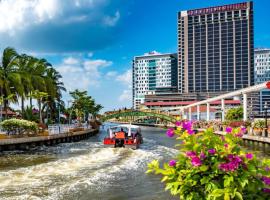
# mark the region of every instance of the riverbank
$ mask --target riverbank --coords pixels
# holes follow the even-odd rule
[[[44,146],[49,146],[61,143],[72,142],[74,142],[86,139],[97,134],[98,133],[98,129],[87,129],[87,130],[75,132],[63,133],[47,136],[43,136],[27,137],[19,138],[1,139],[0,142],[0,152],[2,151],[23,150],[28,150],[32,148],[37,146],[41,146],[46,145]]]

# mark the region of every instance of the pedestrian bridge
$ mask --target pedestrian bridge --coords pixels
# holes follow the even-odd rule
[[[153,117],[158,118],[165,121],[174,123],[177,121],[176,117],[167,113],[156,110],[123,110],[125,111],[121,111],[109,112],[100,118],[102,122],[112,119],[117,119],[121,117]]]

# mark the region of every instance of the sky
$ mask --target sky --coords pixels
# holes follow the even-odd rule
[[[104,111],[132,106],[132,58],[154,50],[163,53],[172,53],[177,52],[177,11],[241,2],[237,0],[0,0],[0,51],[7,47],[14,47],[18,53],[25,53],[46,59],[62,74],[64,83],[68,91],[78,89],[87,91],[96,101],[104,106]],[[270,48],[270,28],[269,24],[270,14],[269,10],[270,6],[270,0],[254,0],[254,42],[256,48]],[[66,102],[71,98],[66,92],[63,97]]]

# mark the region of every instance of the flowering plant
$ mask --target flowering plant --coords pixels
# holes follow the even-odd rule
[[[240,146],[242,134],[246,131],[244,127],[235,129],[228,127],[225,135],[221,136],[215,134],[212,128],[206,130],[197,134],[193,131],[191,122],[178,122],[176,130],[171,129],[166,133],[170,137],[177,135],[177,140],[182,140],[181,148],[178,157],[166,164],[160,169],[159,161],[155,160],[148,164],[148,169],[147,173],[161,174],[163,176],[162,181],[166,183],[165,189],[170,191],[172,195],[177,195],[182,199],[188,200],[211,199],[222,199],[226,200],[235,199],[270,199],[270,161],[266,159],[261,160],[257,159],[255,155],[242,149]]]
[[[37,132],[38,128],[37,124],[34,122],[29,121],[27,120],[19,119],[11,118],[13,119],[8,119],[0,123],[0,124],[5,131],[6,131],[8,135],[11,134],[17,134],[32,133],[32,134]]]

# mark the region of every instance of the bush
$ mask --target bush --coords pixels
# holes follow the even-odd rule
[[[38,128],[37,124],[34,122],[29,121],[20,119],[9,119],[4,121],[0,124],[4,130],[5,131],[7,131],[7,134],[17,134],[32,133],[32,134],[37,132]]]
[[[191,200],[207,199],[208,200],[222,199],[226,200],[235,199],[270,199],[270,161],[265,159],[257,159],[255,155],[244,151],[240,146],[242,135],[246,128],[239,128],[233,129],[229,127],[226,130],[227,134],[223,136],[216,135],[211,127],[202,133],[195,134],[193,130],[190,122],[177,123],[178,126],[176,130],[170,128],[167,132],[168,137],[172,137],[176,134],[183,143],[183,147],[176,159],[164,164],[164,168],[160,168],[159,161],[155,160],[148,164],[148,169],[147,173],[161,174],[163,177],[162,181],[166,183],[166,190],[170,190],[172,195],[178,195],[180,199]]]
[[[243,117],[243,107],[239,107],[237,108],[233,108],[228,110],[225,117],[226,120],[234,121],[235,120],[241,120]]]

